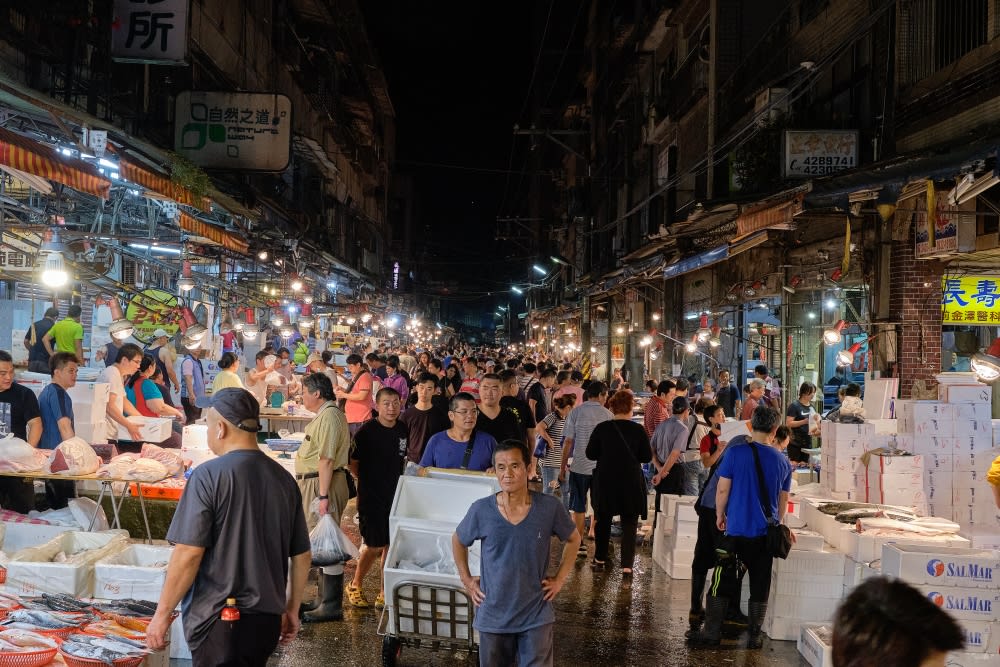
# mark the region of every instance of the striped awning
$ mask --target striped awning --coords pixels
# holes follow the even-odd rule
[[[192,206],[205,212],[211,212],[211,200],[207,197],[197,196],[188,189],[175,183],[168,177],[157,173],[123,157],[120,160],[120,173],[122,177],[152,191],[169,198],[177,203]]]
[[[78,191],[94,195],[103,199],[108,199],[111,186],[110,180],[101,175],[97,168],[84,161],[63,156],[52,147],[0,127],[0,164],[65,185]]]
[[[215,225],[200,220],[182,211],[178,211],[178,221],[181,229],[195,235],[206,239],[227,249],[244,255],[248,253],[249,246],[248,242],[236,235]]]

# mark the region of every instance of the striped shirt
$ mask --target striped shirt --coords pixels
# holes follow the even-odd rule
[[[563,431],[565,422],[565,419],[561,418],[557,412],[551,412],[541,422],[545,427],[547,433],[555,444],[554,447],[549,446],[549,452],[542,461],[542,465],[546,467],[561,467]]]
[[[612,413],[601,405],[600,402],[589,400],[571,410],[564,426],[563,438],[573,438],[572,463],[570,467],[570,472],[591,476],[597,464],[586,457],[585,452],[591,435],[598,424],[613,418]]]

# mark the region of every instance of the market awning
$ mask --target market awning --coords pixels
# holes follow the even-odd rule
[[[725,244],[705,252],[679,260],[667,266],[664,270],[663,277],[667,280],[701,269],[725,260],[729,255],[729,245]]]
[[[211,208],[210,198],[197,196],[188,189],[173,182],[170,178],[160,174],[127,159],[122,157],[119,164],[121,176],[127,180],[134,182],[147,189],[167,197],[180,204],[192,206],[206,212],[210,212]]]
[[[803,210],[803,202],[805,195],[805,189],[801,188],[796,189],[745,207],[736,219],[737,235],[739,237],[770,228],[780,228],[791,229],[794,222],[794,216]]]
[[[101,175],[96,167],[82,160],[69,158],[58,153],[54,148],[0,127],[0,163],[14,169],[59,183],[79,191],[105,199],[109,197],[111,181]]]
[[[249,248],[248,242],[234,234],[217,226],[198,219],[182,211],[178,211],[178,222],[181,229],[206,239],[229,250],[246,255]]]

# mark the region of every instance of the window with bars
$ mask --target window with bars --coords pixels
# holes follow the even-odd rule
[[[917,82],[954,63],[968,53],[986,44],[997,32],[995,25],[998,6],[997,0],[910,0],[899,4],[899,25],[898,29],[901,82],[905,85]]]

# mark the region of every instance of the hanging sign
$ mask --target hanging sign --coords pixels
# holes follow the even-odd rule
[[[144,343],[150,343],[153,339],[153,332],[157,329],[163,328],[171,338],[179,329],[179,318],[176,312],[178,302],[175,296],[165,291],[154,289],[148,289],[135,296],[129,301],[125,315],[127,319],[131,320],[135,328],[133,335],[136,339]]]
[[[195,91],[185,91],[177,96],[174,144],[176,151],[197,165],[206,168],[275,172],[284,170],[289,164],[292,132],[291,101],[287,96],[273,93],[246,93]]]
[[[797,178],[805,179],[855,167],[858,163],[858,155],[859,135],[857,131],[789,131],[784,132],[784,153],[783,176],[788,179]]]
[[[1000,324],[1000,276],[967,276],[955,278],[946,276],[942,281],[942,323],[982,326],[995,326]]]
[[[112,28],[112,58],[117,61],[175,65],[187,63],[187,36],[189,0],[115,0]]]

